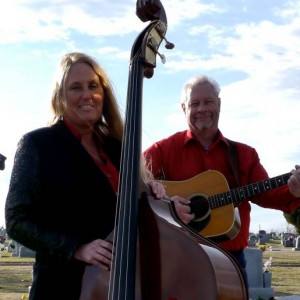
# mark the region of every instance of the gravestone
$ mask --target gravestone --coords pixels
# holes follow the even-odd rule
[[[251,235],[248,240],[248,246],[250,247],[254,247],[257,241],[257,239],[255,235]]]
[[[271,236],[272,235],[268,233],[268,235],[264,230],[260,230],[257,236],[258,240],[258,244],[261,245],[265,245],[267,241],[268,242],[270,240]]]
[[[283,241],[283,246],[286,247],[293,247],[293,240],[294,239],[290,238]]]
[[[296,241],[295,248],[291,249],[294,251],[300,251],[300,237],[299,235],[296,239]]]
[[[11,252],[12,257],[19,257],[19,250],[21,246],[22,248],[22,245],[15,241],[14,240],[11,244],[10,248],[11,247],[10,251],[11,249],[12,253]]]
[[[263,265],[262,250],[254,247],[246,247],[244,253],[245,251],[245,257],[247,262],[246,267],[246,271],[248,279],[249,293],[249,297],[252,299],[257,299],[260,297],[261,299],[268,300],[276,295],[271,285],[271,272],[263,272]]]
[[[19,249],[19,257],[30,257],[34,258],[35,256],[35,251],[32,250],[26,247],[22,246]]]

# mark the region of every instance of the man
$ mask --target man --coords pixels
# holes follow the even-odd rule
[[[225,176],[230,188],[241,186],[267,179],[269,175],[260,163],[259,157],[255,149],[247,145],[235,141],[233,146],[222,134],[218,127],[221,102],[219,95],[220,87],[216,81],[206,76],[195,76],[186,82],[183,88],[181,103],[188,125],[189,129],[175,134],[155,143],[144,152],[145,158],[156,179],[172,181],[181,181],[189,179],[207,170],[217,170]],[[231,240],[219,242],[219,245],[233,254],[245,269],[246,263],[243,250],[248,244],[251,206],[248,201],[250,200],[260,206],[279,210],[290,213],[300,206],[300,165],[296,166],[291,172],[292,176],[288,179],[288,184],[261,194],[251,199],[245,199],[239,204],[238,208],[241,220],[241,227],[236,237]],[[188,200],[178,196],[174,196],[175,207],[179,216],[185,223],[189,223],[195,216],[191,211]],[[232,146],[236,151],[235,159],[238,165],[238,176],[235,176],[237,172],[234,167],[228,151]]]

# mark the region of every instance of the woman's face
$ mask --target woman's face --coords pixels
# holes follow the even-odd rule
[[[71,68],[66,80],[65,93],[66,102],[64,108],[64,119],[75,127],[79,127],[94,126],[95,124],[100,118],[102,114],[104,97],[104,92],[98,76],[88,64],[84,63],[75,63]]]

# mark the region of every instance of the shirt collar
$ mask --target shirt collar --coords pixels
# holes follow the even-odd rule
[[[78,131],[69,123],[64,119],[62,121],[66,126],[72,133],[77,139],[81,141],[81,137]]]
[[[66,125],[66,126],[79,141],[81,141],[82,138],[80,134],[77,129],[75,129],[69,122],[68,123],[65,119],[61,121]],[[99,129],[97,132],[97,136],[99,137],[100,141],[102,141],[102,137],[101,132]]]
[[[212,144],[213,145],[219,143],[220,141],[224,142],[228,147],[229,145],[227,139],[224,137],[220,130],[218,130],[215,138]],[[192,141],[197,141],[193,133],[188,129],[186,132],[184,139],[184,145],[185,145]]]
[[[66,126],[79,141],[81,142],[81,136],[79,132],[69,123],[65,120],[62,120],[63,122]],[[102,157],[106,159],[109,159],[109,157],[106,152],[101,148],[103,147],[99,147],[99,151]],[[103,137],[100,130],[99,129],[97,136],[99,137],[100,143],[101,144],[103,140]]]

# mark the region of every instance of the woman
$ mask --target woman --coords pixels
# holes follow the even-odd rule
[[[82,276],[86,264],[94,264],[108,271],[112,256],[112,244],[105,239],[114,228],[115,213],[123,124],[114,94],[107,75],[94,59],[82,53],[69,53],[61,60],[60,71],[53,94],[51,104],[54,116],[51,126],[35,130],[24,135],[18,145],[6,205],[6,229],[11,238],[36,251],[36,259],[33,272],[33,282],[30,292],[30,300],[79,299]],[[164,195],[163,187],[153,182],[149,182],[157,199]]]

